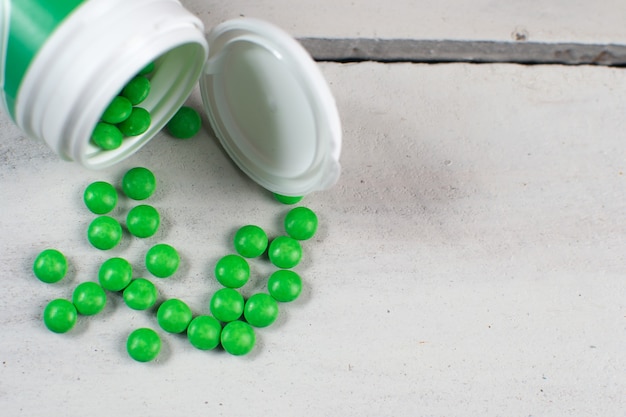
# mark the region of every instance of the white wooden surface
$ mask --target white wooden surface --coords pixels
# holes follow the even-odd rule
[[[42,309],[51,298],[68,297],[77,283],[95,279],[99,263],[110,256],[124,256],[134,263],[136,276],[147,275],[141,260],[150,244],[167,241],[179,249],[183,258],[181,270],[171,279],[156,281],[164,297],[181,297],[198,313],[206,313],[209,296],[218,286],[210,275],[216,259],[231,251],[229,239],[238,226],[252,221],[276,235],[281,231],[279,220],[286,209],[235,169],[207,129],[193,140],[178,142],[162,134],[121,166],[98,173],[61,161],[43,145],[26,139],[0,115],[0,264],[5,268],[0,303],[0,411],[7,416],[213,415],[346,416],[625,416],[626,404],[626,218],[624,136],[626,75],[622,69],[587,67],[528,67],[508,65],[388,65],[368,63],[350,65],[322,64],[322,69],[333,89],[344,123],[343,175],[333,190],[308,196],[304,203],[316,211],[322,223],[316,240],[305,243],[305,260],[297,268],[306,281],[302,298],[284,307],[276,325],[258,332],[259,344],[251,355],[241,358],[193,349],[183,337],[163,334],[164,349],[157,363],[140,364],[128,359],[124,347],[126,334],[140,325],[158,328],[153,313],[130,311],[114,294],[102,315],[82,319],[71,333],[59,336],[46,330],[41,321]],[[128,238],[110,254],[97,251],[86,242],[85,229],[92,216],[81,204],[82,191],[89,182],[102,179],[117,182],[126,169],[138,165],[150,167],[159,178],[159,190],[150,202],[161,211],[164,223],[158,235],[145,242]],[[47,246],[63,249],[72,264],[68,278],[55,286],[38,282],[30,271],[35,255]],[[267,264],[255,262],[247,294],[264,289]],[[249,13],[224,3],[210,16],[202,15],[208,25],[222,7],[230,14]],[[120,219],[131,204],[124,200],[114,215]],[[337,24],[331,19],[317,24],[330,29]],[[197,91],[189,104],[201,108]],[[190,5],[201,11],[208,7],[199,2]]]
[[[541,42],[626,43],[626,2],[618,0],[469,0],[395,0],[383,1],[361,0],[340,0],[328,1],[302,0],[298,1],[284,0],[259,1],[237,0],[226,2],[212,2],[192,0],[181,1],[213,25],[224,20],[241,16],[256,17],[281,25],[295,36],[302,37],[317,36],[334,37],[398,38],[513,41],[520,33],[530,41]]]

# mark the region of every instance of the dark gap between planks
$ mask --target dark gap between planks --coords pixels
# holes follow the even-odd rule
[[[626,46],[613,44],[542,43],[530,42],[461,41],[449,40],[380,39],[355,38],[299,38],[298,40],[316,61],[343,62],[355,62],[370,61],[390,63],[399,62],[426,63],[514,63],[532,65],[577,65],[626,66]]]

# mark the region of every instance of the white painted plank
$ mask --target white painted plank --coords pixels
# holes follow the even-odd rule
[[[260,18],[275,23],[298,37],[340,37],[435,39],[509,41],[522,38],[536,42],[626,43],[626,2],[618,0],[544,0],[503,1],[485,0],[466,1],[462,0],[393,0],[387,1],[363,0],[307,1],[273,0],[260,1],[238,0],[226,2],[209,2],[202,0],[183,0],[183,4],[208,21],[211,26],[228,19],[244,16]]]
[[[281,232],[280,217],[286,210],[236,170],[207,131],[190,141],[176,141],[162,135],[117,168],[95,173],[57,159],[49,150],[23,138],[0,117],[0,263],[5,270],[0,305],[1,410],[10,416],[85,416],[136,415],[417,416],[621,416],[626,408],[625,305],[626,233],[624,136],[626,107],[626,78],[620,69],[585,67],[526,67],[507,65],[436,65],[326,64],[322,67],[334,90],[344,125],[343,176],[334,189],[309,196],[304,202],[319,213],[321,225],[318,237],[305,244],[305,260],[298,268],[306,283],[301,300],[283,307],[279,322],[259,332],[259,345],[250,357],[236,358],[221,352],[205,353],[193,350],[183,337],[163,335],[165,347],[159,362],[145,365],[132,362],[124,352],[124,336],[136,326],[156,326],[153,313],[129,311],[115,295],[102,315],[81,319],[76,329],[68,335],[55,335],[44,329],[39,316],[48,299],[69,296],[77,282],[95,279],[98,264],[108,256],[123,255],[134,263],[137,277],[146,273],[141,258],[150,244],[163,240],[178,247],[184,260],[179,274],[157,283],[165,297],[182,297],[198,313],[207,311],[207,299],[218,286],[210,277],[214,261],[231,250],[229,239],[237,226],[249,222],[263,225],[273,235]],[[157,237],[143,243],[129,239],[112,253],[97,252],[83,238],[91,215],[81,206],[82,187],[96,179],[118,181],[124,170],[137,164],[153,168],[159,179],[159,191],[151,201],[163,214],[163,226]],[[65,251],[73,265],[67,281],[48,286],[35,280],[29,271],[36,252],[51,245]],[[245,292],[263,289],[266,264],[254,262],[254,279]],[[128,200],[113,214],[123,219]],[[189,103],[200,107],[197,93]]]

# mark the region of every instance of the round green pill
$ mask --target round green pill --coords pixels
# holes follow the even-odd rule
[[[268,244],[268,238],[265,232],[260,227],[253,225],[245,225],[236,232],[234,239],[234,246],[236,251],[242,256],[248,258],[254,258],[263,254],[267,248]]]
[[[106,294],[103,288],[95,282],[83,282],[76,287],[73,293],[72,301],[78,313],[86,316],[98,314],[101,310],[102,311],[106,304]]]
[[[268,290],[271,296],[278,301],[283,302],[291,302],[298,298],[302,289],[302,281],[300,277],[296,272],[289,270],[277,270],[269,277],[268,284]]]
[[[100,266],[98,276],[100,285],[105,289],[111,291],[120,291],[128,286],[132,279],[132,266],[128,261],[122,258],[116,257],[107,260]]]
[[[296,240],[287,236],[279,236],[270,243],[268,254],[270,261],[276,266],[280,268],[286,269],[294,267],[300,262],[302,255],[302,249],[300,243]]]
[[[139,73],[138,75],[147,75],[154,71],[155,67],[155,63],[153,62],[151,62],[145,66]]]
[[[117,125],[119,129],[124,136],[137,136],[147,131],[150,126],[151,122],[151,118],[150,114],[146,109],[139,107],[133,107],[130,116],[125,120]]]
[[[108,250],[118,245],[122,237],[122,228],[118,221],[111,217],[107,216],[99,216],[91,222],[88,228],[87,236],[90,243],[95,247],[102,250]]]
[[[255,327],[266,327],[272,324],[277,319],[279,311],[278,304],[274,298],[268,294],[258,293],[252,296],[246,301],[244,309],[244,317],[249,324]]]
[[[47,249],[39,253],[34,262],[33,267],[33,274],[41,281],[47,283],[55,283],[63,279],[67,272],[68,264],[64,255],[59,251],[55,249]]]
[[[145,310],[151,308],[156,303],[158,296],[158,291],[155,285],[149,280],[142,278],[137,278],[132,280],[128,286],[123,290],[123,300],[128,307],[134,310]]]
[[[187,336],[190,343],[199,350],[209,350],[213,349],[219,345],[222,328],[220,322],[213,317],[205,315],[194,318],[190,323],[187,329]]]
[[[176,299],[169,299],[162,303],[158,309],[157,314],[157,320],[161,328],[167,332],[172,333],[181,333],[185,331],[192,319],[192,311],[183,301]]]
[[[130,233],[135,236],[141,238],[145,238],[153,236],[158,230],[160,223],[160,216],[157,210],[153,207],[149,205],[141,205],[134,207],[128,212],[126,220],[126,225]]]
[[[121,131],[115,125],[103,122],[98,122],[92,132],[91,139],[94,144],[104,150],[113,150],[119,148],[122,144],[124,137]]]
[[[244,297],[237,291],[230,288],[224,288],[215,292],[210,301],[210,311],[215,318],[223,322],[230,322],[238,319],[243,314],[244,306]]]
[[[101,117],[101,121],[111,124],[117,124],[122,122],[128,119],[132,113],[133,107],[131,102],[125,97],[120,96],[116,96],[111,102],[105,110]]]
[[[122,96],[127,98],[131,103],[134,106],[142,102],[147,98],[149,94],[151,89],[151,85],[150,81],[146,77],[142,75],[138,75],[132,79],[126,84],[121,93]]]
[[[238,356],[248,354],[253,349],[256,340],[253,328],[247,323],[240,321],[233,321],[225,325],[220,336],[222,346],[228,353]]]
[[[118,195],[116,189],[109,183],[102,181],[96,181],[87,186],[84,192],[83,199],[86,206],[89,210],[95,214],[100,214],[98,215],[106,214],[113,210],[117,204],[118,200]]]
[[[187,139],[196,135],[199,131],[201,127],[201,118],[197,111],[191,107],[183,106],[176,113],[167,124],[167,128],[169,132],[173,137],[181,139]]]
[[[145,260],[146,264],[146,267],[150,273],[159,278],[167,278],[175,273],[179,266],[180,258],[176,249],[169,245],[165,244],[157,244],[148,250]]]
[[[219,282],[226,287],[231,288],[240,288],[248,282],[250,275],[250,268],[248,263],[245,259],[238,255],[231,254],[223,257],[217,262],[215,269],[215,275],[218,281]]]
[[[161,340],[158,334],[154,330],[147,328],[139,328],[130,333],[127,340],[127,352],[131,358],[139,362],[148,362],[154,360],[158,355],[161,349]]]
[[[46,327],[53,332],[58,333],[64,333],[72,329],[76,323],[77,319],[77,311],[75,306],[70,301],[63,299],[55,299],[48,303],[43,312],[43,319]]]
[[[122,179],[122,189],[126,196],[135,200],[144,200],[150,197],[154,192],[156,188],[156,179],[153,173],[149,169],[142,167],[135,167],[126,172]]]
[[[301,201],[304,198],[301,196],[288,196],[282,195],[275,193],[273,193],[274,198],[279,202],[286,205],[290,205],[295,204]]]
[[[316,214],[310,209],[306,207],[296,207],[288,212],[285,217],[284,224],[285,229],[288,235],[297,240],[307,240],[314,236],[318,226],[318,219]]]

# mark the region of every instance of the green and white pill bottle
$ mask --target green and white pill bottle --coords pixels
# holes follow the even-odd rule
[[[216,135],[233,161],[255,181],[272,192],[288,196],[302,195],[330,187],[340,176],[341,127],[335,101],[317,65],[296,41],[276,26],[253,19],[239,19],[223,22],[205,35],[203,23],[176,0],[0,0],[0,107],[28,137],[43,141],[62,158],[95,169],[108,167],[130,156],[157,134],[184,103],[198,82],[206,113]],[[135,75],[151,62],[155,63],[149,97],[140,105],[151,113],[152,123],[146,133],[124,139],[122,146],[113,150],[103,150],[90,143],[93,129],[110,102]]]

